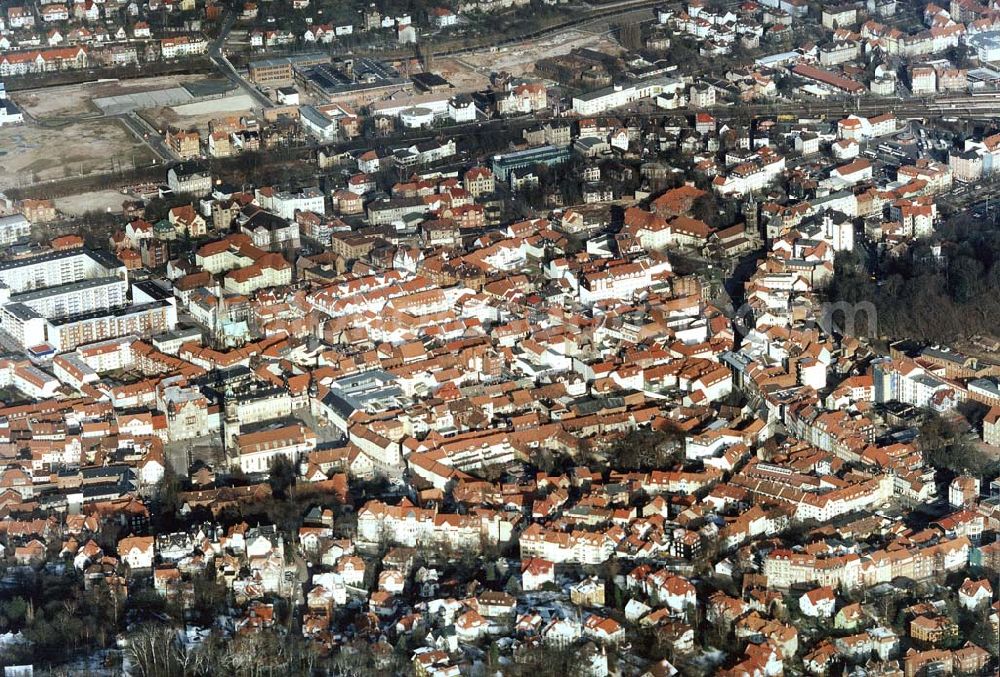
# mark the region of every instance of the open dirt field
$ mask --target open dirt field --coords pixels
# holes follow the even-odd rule
[[[442,77],[448,81],[460,92],[478,91],[486,88],[489,84],[488,73],[483,73],[457,59],[441,59],[435,61],[434,68]]]
[[[541,40],[503,47],[497,53],[486,49],[462,57],[463,62],[488,73],[492,71],[506,71],[515,76],[525,75],[533,71],[534,63],[540,59],[566,54],[575,48],[583,47],[614,54],[621,52],[621,48],[618,43],[606,37],[578,30],[569,30]]]
[[[106,190],[85,193],[54,199],[56,207],[60,212],[69,216],[80,216],[91,211],[105,211],[120,212],[122,203],[129,198],[117,190]]]
[[[177,87],[187,82],[204,81],[205,75],[172,75],[167,76],[89,83],[15,92],[12,97],[28,114],[39,119],[55,117],[60,118],[99,112],[95,106],[91,103],[91,99]]]
[[[0,128],[0,189],[21,186],[83,174],[116,169],[120,163],[129,168],[134,156],[136,166],[148,165],[154,157],[148,147],[138,141],[116,120],[94,120],[71,124],[57,128],[47,128],[34,125],[7,126]]]
[[[154,127],[158,129],[164,129],[171,126],[180,129],[196,128],[203,133],[207,133],[209,122],[216,118],[250,112],[254,109],[254,101],[248,95],[239,95],[213,99],[170,107],[162,107],[141,111],[140,114]]]

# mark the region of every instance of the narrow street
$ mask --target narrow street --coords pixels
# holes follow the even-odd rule
[[[258,103],[264,108],[270,108],[274,106],[272,101],[238,73],[226,56],[225,49],[225,42],[236,20],[236,10],[228,9],[222,21],[219,35],[209,46],[209,58],[221,74],[241,88]]]

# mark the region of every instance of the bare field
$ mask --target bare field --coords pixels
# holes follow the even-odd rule
[[[136,166],[150,165],[154,156],[147,146],[139,142],[116,120],[93,120],[74,123],[58,128],[48,128],[30,124],[0,128],[0,189],[21,186],[90,173],[114,170],[120,166],[129,168],[134,159]]]
[[[184,129],[196,128],[203,134],[207,134],[209,121],[217,118],[254,111],[254,100],[246,94],[239,95],[213,99],[170,107],[162,107],[144,110],[139,113],[157,129],[165,129],[169,127]]]
[[[129,198],[117,190],[102,190],[63,197],[54,199],[55,205],[60,212],[69,216],[80,216],[91,211],[108,211],[117,212],[121,210],[121,204]]]
[[[30,115],[39,119],[54,117],[68,117],[101,112],[90,102],[94,99],[177,87],[189,82],[204,80],[205,75],[170,75],[156,77],[87,83],[15,92],[11,97]]]
[[[585,47],[611,54],[619,54],[622,50],[618,43],[606,37],[579,30],[569,30],[541,40],[506,46],[496,53],[487,48],[462,57],[462,61],[477,69],[484,69],[487,73],[491,71],[506,71],[516,77],[531,73],[537,60],[566,54],[575,48]]]
[[[456,59],[441,59],[435,61],[434,68],[443,78],[447,80],[460,92],[479,91],[489,86],[489,78],[487,73],[480,72],[468,64]]]

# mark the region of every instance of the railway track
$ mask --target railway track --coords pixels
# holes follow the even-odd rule
[[[672,110],[634,111],[620,109],[608,111],[605,115],[624,117],[656,118],[707,112],[724,119],[740,116],[763,117],[772,117],[784,115],[796,115],[801,118],[834,116],[840,118],[848,114],[873,115],[890,112],[902,117],[943,117],[952,116],[971,119],[990,119],[1000,117],[1000,92],[973,96],[942,97],[937,99],[915,100],[860,99],[855,102],[838,101],[829,103],[821,102],[793,101],[743,105],[720,105],[704,108],[685,107]]]

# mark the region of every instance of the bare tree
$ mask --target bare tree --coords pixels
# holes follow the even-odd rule
[[[141,677],[171,677],[172,675],[183,674],[183,649],[177,637],[177,631],[167,626],[159,625],[147,625],[130,634],[125,652],[132,664],[132,673]]]
[[[635,22],[631,22],[621,26],[620,30],[621,42],[622,46],[629,50],[637,50],[642,47],[641,28],[639,23]]]

